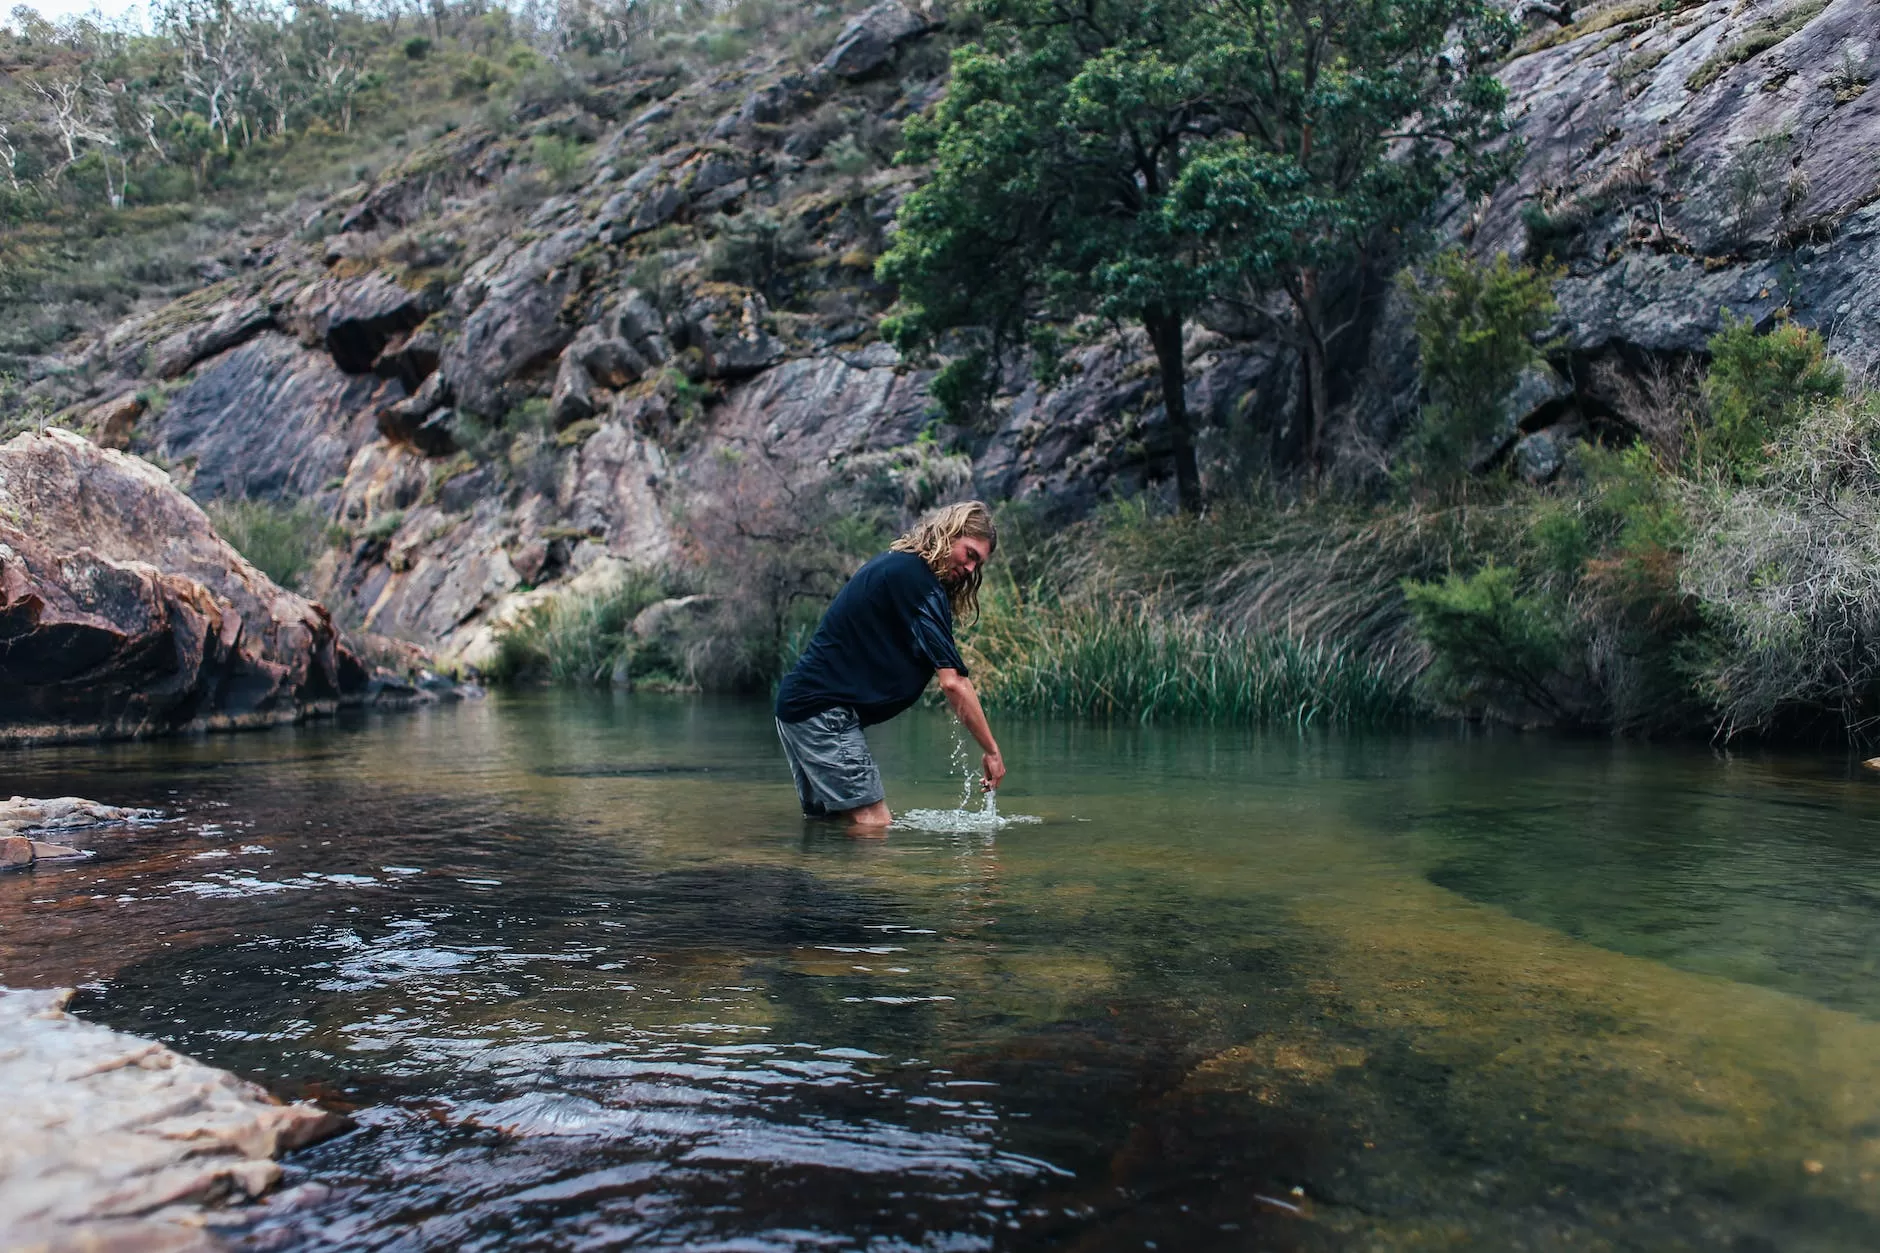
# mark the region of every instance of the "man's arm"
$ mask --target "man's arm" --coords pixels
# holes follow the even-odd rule
[[[961,723],[984,751],[983,766],[985,788],[996,791],[1005,774],[1005,768],[1000,751],[991,731],[971,680],[956,669],[941,668],[936,671],[937,684]]]

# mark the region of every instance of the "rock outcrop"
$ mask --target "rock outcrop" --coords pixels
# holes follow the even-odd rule
[[[1571,377],[1579,415],[1636,420],[1614,380],[1704,352],[1707,341],[1732,315],[1766,325],[1779,313],[1821,330],[1834,352],[1860,375],[1880,362],[1880,93],[1866,87],[1880,69],[1880,16],[1871,0],[1803,0],[1771,7],[1682,0],[1661,5],[1616,4],[1587,8],[1573,25],[1544,31],[1503,72],[1524,157],[1515,180],[1483,204],[1455,206],[1444,228],[1481,253],[1506,252],[1561,264],[1557,361]],[[1530,424],[1572,422],[1576,414],[1552,412]]]
[[[310,1104],[283,1105],[257,1086],[174,1052],[161,1044],[74,1019],[64,1012],[73,990],[23,991],[0,988],[0,1085],[9,1095],[0,1106],[0,1232],[7,1248],[188,1250],[217,1248],[202,1225],[204,1205],[261,1196],[282,1178],[273,1157],[346,1130],[350,1120]]]
[[[370,675],[341,639],[325,608],[276,586],[217,535],[205,513],[153,466],[61,430],[19,436],[0,448],[0,744],[136,736],[176,730],[265,725],[332,711],[344,697],[366,691]]]
[[[66,399],[101,440],[166,457],[193,494],[311,501],[353,537],[317,564],[314,591],[372,629],[456,652],[553,590],[608,582],[615,567],[690,560],[725,535],[752,533],[751,500],[815,500],[866,477],[893,479],[898,506],[914,510],[944,490],[1031,501],[1069,517],[1111,496],[1164,487],[1169,437],[1146,343],[1126,330],[1080,348],[1063,383],[1045,389],[1019,368],[973,430],[938,422],[925,368],[880,343],[877,324],[894,296],[874,282],[872,264],[918,171],[886,165],[897,125],[944,92],[945,58],[920,52],[938,23],[924,7],[886,0],[851,19],[812,66],[764,50],[690,79],[642,70],[516,117],[515,133],[470,125],[427,144],[371,183],[338,194],[306,223],[332,233],[317,245],[287,234],[229,262],[240,274],[117,329],[82,353],[87,390]],[[1631,411],[1640,379],[1699,357],[1727,314],[1768,321],[1779,309],[1818,328],[1857,371],[1880,364],[1880,183],[1880,100],[1873,0],[1802,0],[1776,13],[1715,0],[1588,6],[1571,25],[1539,25],[1503,72],[1523,157],[1516,179],[1484,202],[1448,204],[1433,225],[1451,243],[1560,263],[1558,351],[1508,404],[1507,427],[1479,459],[1541,482],[1559,470],[1573,441],[1649,420]],[[1189,332],[1190,398],[1205,485],[1222,488],[1301,456],[1302,366],[1294,349],[1212,312]],[[1378,476],[1418,409],[1417,351],[1403,297],[1379,273],[1346,289],[1332,377],[1334,475]],[[586,165],[563,177],[531,167],[529,142],[544,134],[588,138]],[[131,401],[161,380],[167,404]]]

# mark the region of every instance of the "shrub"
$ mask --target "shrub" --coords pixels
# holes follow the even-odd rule
[[[554,184],[563,186],[571,182],[583,165],[583,146],[575,140],[551,135],[537,135],[534,140],[533,149],[535,163],[545,172]]]
[[[1707,344],[1713,357],[1702,387],[1711,418],[1708,427],[1698,432],[1692,446],[1699,465],[1736,478],[1749,474],[1769,457],[1772,443],[1811,408],[1842,395],[1847,380],[1841,367],[1827,356],[1823,338],[1813,330],[1786,320],[1760,335],[1749,320],[1726,318],[1724,327]]]
[[[461,451],[478,463],[496,461],[506,451],[510,437],[508,432],[479,414],[459,409],[452,414],[448,424],[452,440]]]
[[[1486,266],[1453,249],[1432,259],[1421,282],[1407,272],[1400,281],[1411,302],[1428,402],[1422,411],[1414,455],[1420,475],[1437,481],[1463,474],[1476,448],[1507,422],[1503,403],[1522,371],[1542,355],[1533,340],[1550,324],[1558,309],[1551,292],[1552,273],[1513,263],[1504,253]]]
[[[786,222],[769,213],[754,211],[719,219],[718,233],[706,253],[704,266],[708,278],[735,283],[764,291],[784,269],[805,259],[808,254],[807,239],[801,226],[793,221]]]
[[[1693,524],[1680,580],[1719,637],[1696,661],[1700,690],[1713,709],[1723,738],[1792,721],[1828,718],[1831,732],[1868,739],[1880,710],[1880,400],[1863,395],[1815,407],[1800,417],[1754,482],[1714,480],[1687,488]]]
[[[637,643],[632,636],[631,623],[640,612],[669,595],[668,583],[658,571],[635,570],[614,587],[592,595],[566,595],[547,601],[497,633],[495,654],[487,673],[494,682],[513,682],[530,679],[581,685],[606,685],[618,672],[632,677],[645,672],[635,669]]]
[[[1552,685],[1565,660],[1566,635],[1553,607],[1540,597],[1520,592],[1515,569],[1491,563],[1468,577],[1451,572],[1440,582],[1405,581],[1403,591],[1418,628],[1434,654],[1429,679],[1438,695],[1447,701],[1465,704],[1508,699],[1557,717],[1566,712]]]
[[[293,589],[326,542],[326,521],[303,501],[289,506],[261,500],[239,499],[211,501],[206,510],[217,532],[243,556],[277,584]]]
[[[360,532],[360,537],[372,543],[381,544],[389,542],[397,533],[402,526],[406,516],[404,510],[392,510],[370,519]]]

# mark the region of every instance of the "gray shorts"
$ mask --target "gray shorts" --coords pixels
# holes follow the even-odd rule
[[[843,706],[794,723],[777,722],[778,733],[783,744],[804,815],[819,817],[867,806],[886,799],[879,770],[870,753],[856,711]]]

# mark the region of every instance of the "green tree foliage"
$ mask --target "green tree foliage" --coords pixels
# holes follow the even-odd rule
[[[1551,290],[1552,274],[1514,263],[1504,254],[1483,265],[1459,250],[1448,250],[1431,259],[1421,279],[1406,270],[1400,281],[1413,306],[1413,325],[1419,342],[1421,378],[1429,397],[1421,412],[1415,452],[1419,476],[1441,482],[1467,471],[1470,455],[1504,420],[1504,401],[1524,369],[1542,357],[1535,341],[1558,312]]]
[[[1051,360],[1056,325],[1083,314],[1136,323],[1146,331],[1157,355],[1182,504],[1195,510],[1201,497],[1184,397],[1183,323],[1206,300],[1235,300],[1258,312],[1283,292],[1293,312],[1279,321],[1307,360],[1314,456],[1327,412],[1327,351],[1336,337],[1322,294],[1325,270],[1357,261],[1411,221],[1459,176],[1479,172],[1482,145],[1500,131],[1504,92],[1488,70],[1511,28],[1499,11],[1477,0],[978,0],[983,38],[955,53],[950,91],[932,117],[909,122],[904,159],[932,162],[932,176],[903,204],[896,241],[877,266],[880,278],[900,285],[903,303],[889,331],[906,348],[928,345],[947,332],[971,327],[986,340],[948,365],[936,394],[957,402],[983,387],[1007,348],[1026,343]]]
[[[1699,464],[1740,478],[1768,459],[1771,444],[1811,409],[1841,396],[1847,383],[1843,369],[1828,356],[1820,333],[1787,320],[1761,335],[1749,319],[1726,319],[1725,327],[1708,341],[1712,360],[1703,388],[1712,421],[1698,433],[1693,447]]]

